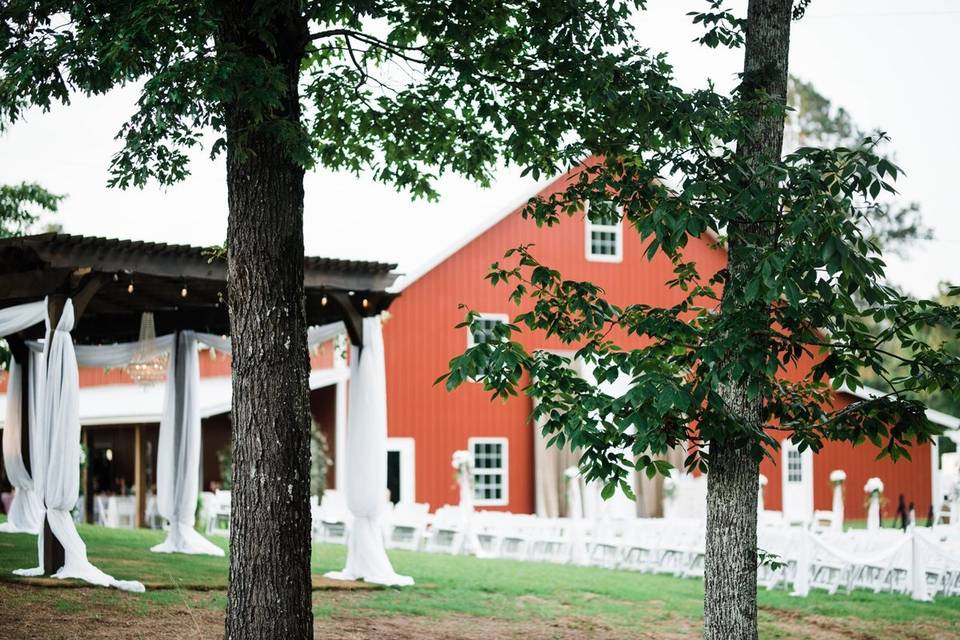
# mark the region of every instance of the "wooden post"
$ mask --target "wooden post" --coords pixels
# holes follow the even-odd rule
[[[138,529],[146,526],[145,512],[147,488],[146,483],[146,477],[143,450],[144,446],[143,429],[144,425],[138,423],[134,428],[134,433],[135,441],[134,445],[135,451],[135,484],[136,502],[135,525]]]
[[[89,426],[83,432],[83,437],[82,441],[86,452],[87,457],[82,478],[82,485],[84,488],[84,519],[87,524],[94,524],[94,480],[92,472],[93,452],[93,435]]]
[[[45,516],[43,528],[43,569],[45,575],[51,575],[60,569],[65,564],[65,552],[63,547],[53,534],[48,521]],[[48,296],[48,311],[50,319],[50,325],[53,331],[59,322],[66,302],[66,296],[59,294]]]

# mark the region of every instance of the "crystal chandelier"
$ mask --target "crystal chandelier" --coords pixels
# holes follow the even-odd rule
[[[133,357],[127,366],[126,372],[135,383],[144,386],[154,385],[165,381],[169,354],[157,352],[155,327],[153,313],[149,312],[144,312],[141,317],[138,347]]]

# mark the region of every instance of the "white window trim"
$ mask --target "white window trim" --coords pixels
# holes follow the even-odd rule
[[[400,455],[400,503],[416,503],[415,470],[415,439],[411,437],[387,437],[386,452],[397,451]]]
[[[619,263],[623,261],[623,231],[622,216],[615,225],[611,225],[597,224],[592,222],[589,217],[589,200],[584,205],[584,227],[585,257],[587,261],[598,262]],[[616,255],[601,255],[593,254],[592,250],[591,231],[613,231],[616,235]]]
[[[509,439],[505,437],[470,437],[468,440],[468,449],[473,457],[474,449],[475,444],[497,444],[501,445],[501,452],[502,466],[499,472],[502,477],[502,498],[498,499],[483,499],[474,497],[474,504],[478,506],[505,506],[509,504]],[[474,475],[488,473],[493,473],[485,469],[480,471],[474,468]]]
[[[509,315],[502,313],[477,313],[477,319],[484,320],[496,320],[508,324],[509,322]],[[466,327],[467,333],[467,349],[476,346],[474,335],[470,326]]]

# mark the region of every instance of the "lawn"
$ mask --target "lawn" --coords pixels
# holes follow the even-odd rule
[[[702,581],[617,571],[398,551],[389,554],[398,572],[415,576],[418,585],[408,589],[373,589],[315,581],[314,608],[318,638],[525,638],[691,638],[699,636],[702,616]],[[227,559],[154,554],[147,550],[163,536],[160,532],[112,530],[83,525],[80,529],[93,562],[119,579],[141,579],[148,587],[146,594],[130,594],[45,580],[31,582],[11,575],[12,569],[34,563],[35,537],[0,534],[0,638],[213,638],[221,636],[227,574]],[[960,599],[945,599],[929,604],[911,602],[907,597],[863,592],[833,596],[818,592],[803,600],[790,597],[786,592],[759,593],[762,638],[960,638]],[[343,546],[315,545],[312,565],[315,576],[342,566],[346,550]]]

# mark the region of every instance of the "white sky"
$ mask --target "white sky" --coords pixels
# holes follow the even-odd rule
[[[891,135],[897,158],[908,174],[898,184],[904,202],[919,201],[926,223],[933,228],[936,240],[920,243],[905,260],[888,257],[890,279],[918,295],[930,295],[940,280],[960,281],[960,218],[954,214],[955,151],[960,148],[960,130],[955,126],[960,87],[956,65],[960,58],[960,0],[814,0],[806,18],[794,24],[790,72],[810,82],[837,105],[845,106],[862,128],[881,127]],[[121,191],[106,188],[108,160],[119,146],[112,136],[132,110],[137,92],[125,89],[99,98],[77,98],[72,105],[44,113],[34,111],[0,138],[0,182],[35,181],[67,197],[53,221],[62,224],[66,232],[194,244],[220,244],[226,230],[226,195],[223,160],[212,162],[199,152],[188,180],[171,188]],[[411,202],[409,196],[370,181],[321,171],[306,178],[306,247],[308,254],[400,262],[400,270],[410,272],[482,221],[504,208],[518,204],[533,182],[518,177],[518,171],[502,171],[492,189],[484,190],[454,177],[442,181],[440,203]],[[684,13],[706,6],[702,0],[650,0],[650,10],[640,18],[640,41],[654,50],[667,51],[682,85],[693,88],[711,77],[722,88],[730,88],[741,65],[742,51],[707,50],[690,42],[698,33]],[[743,0],[732,0],[733,6],[744,6]]]

